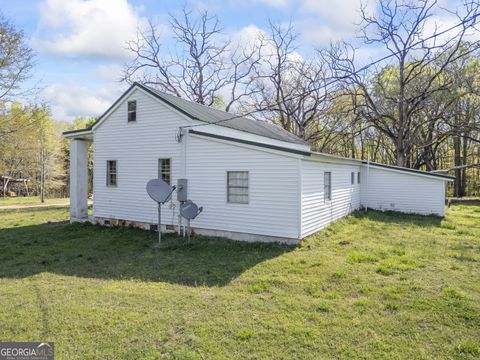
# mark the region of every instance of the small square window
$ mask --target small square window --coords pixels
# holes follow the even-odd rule
[[[135,122],[136,120],[136,100],[131,100],[133,101],[128,101],[128,122]]]
[[[332,196],[331,181],[331,172],[325,172],[324,175],[324,202],[331,201]]]
[[[107,162],[106,181],[106,185],[110,187],[116,187],[117,185],[117,161],[115,160],[108,160]]]
[[[158,178],[165,181],[166,182],[170,185],[171,185],[171,160],[170,158],[166,158],[164,159],[159,159],[158,168],[159,171]]]
[[[230,203],[248,204],[249,199],[248,194],[249,190],[248,171],[227,171],[227,202]]]

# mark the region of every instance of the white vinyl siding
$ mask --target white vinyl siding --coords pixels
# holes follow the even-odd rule
[[[362,169],[362,179],[361,183],[362,199],[362,206],[385,211],[389,210],[428,215],[429,214],[444,215],[445,189],[445,180],[437,178],[421,176],[404,172],[394,171],[387,169],[375,168],[371,166],[368,170],[366,166]]]
[[[265,235],[297,239],[299,235],[299,206],[298,195],[300,191],[299,186],[298,159],[280,154],[269,153],[258,148],[250,148],[239,145],[234,142],[224,142],[198,136],[190,135],[188,141],[188,157],[187,177],[189,181],[189,195],[193,201],[204,208],[202,214],[192,221],[192,226],[204,229],[209,229]],[[248,171],[248,182],[249,200],[248,205],[228,203],[225,194],[227,186],[226,172],[236,170]]]
[[[302,203],[301,216],[302,221],[301,236],[304,237],[313,233],[325,227],[333,221],[346,215],[354,210],[359,208],[360,204],[360,187],[357,186],[351,187],[351,173],[358,171],[359,167],[346,164],[337,164],[309,161],[302,161],[302,186],[301,201]],[[324,201],[325,195],[324,173],[331,173],[331,201]]]
[[[139,90],[135,90],[132,94],[123,101],[94,132],[94,194],[93,215],[99,217],[107,217],[152,223],[157,223],[157,207],[154,201],[150,199],[146,192],[145,185],[151,179],[158,178],[158,161],[162,158],[171,158],[171,176],[173,185],[181,173],[181,166],[183,159],[181,155],[182,144],[175,141],[179,126],[188,125],[188,121],[170,108]],[[121,166],[118,173],[118,187],[107,187],[105,183],[106,160],[116,159]],[[162,208],[162,223],[167,224],[177,224],[178,206],[172,207],[169,202]],[[136,98],[138,106],[136,115],[137,121],[133,127],[126,120],[128,98]]]
[[[215,141],[190,134],[179,143],[176,139],[179,126],[188,125],[188,121],[172,109],[137,89],[130,97],[137,99],[137,122],[133,128],[125,119],[128,97],[114,110],[94,132],[94,216],[99,217],[122,219],[151,223],[157,223],[157,206],[148,196],[144,187],[149,180],[158,177],[158,159],[171,158],[171,172],[172,184],[176,184],[178,178],[188,178],[188,198],[204,208],[201,215],[191,222],[192,227],[297,239],[299,235],[299,188],[298,159],[281,154],[265,152],[258,148],[246,148],[231,142]],[[248,171],[248,204],[229,204],[226,199],[227,171]],[[105,185],[106,160],[117,159],[121,166],[116,189]],[[162,224],[178,225],[178,204],[174,195],[172,203],[168,202],[162,207]],[[186,146],[187,169],[183,168],[185,158],[182,150]]]

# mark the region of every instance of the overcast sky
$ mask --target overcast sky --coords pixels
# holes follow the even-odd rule
[[[56,119],[70,121],[76,116],[99,116],[121,93],[127,86],[118,82],[123,64],[127,61],[129,55],[124,49],[125,43],[134,37],[138,28],[149,18],[164,26],[164,35],[168,43],[168,13],[178,13],[184,3],[193,10],[208,9],[210,13],[218,16],[228,36],[255,36],[256,32],[265,28],[269,19],[276,23],[287,23],[291,21],[301,36],[300,41],[302,45],[299,52],[328,45],[331,40],[352,39],[355,35],[355,25],[359,20],[360,0],[215,0],[174,1],[146,0],[129,1],[125,0],[0,0],[0,8],[4,16],[12,20],[16,25],[24,30],[38,56],[31,83],[39,84],[41,88],[41,99],[49,105]],[[367,58],[375,58],[381,55],[378,50],[364,48],[361,55]],[[455,0],[440,0],[444,5],[454,9]],[[375,11],[369,0],[362,1],[371,11]],[[451,19],[443,18],[435,21],[449,23]]]

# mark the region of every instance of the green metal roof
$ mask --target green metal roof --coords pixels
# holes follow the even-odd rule
[[[455,177],[453,176],[445,175],[438,173],[431,172],[425,171],[409,168],[392,165],[390,165],[374,162],[369,162],[365,160],[362,160],[362,163],[368,165],[380,167],[406,172],[417,174],[434,177],[445,179],[450,181],[455,179]]]
[[[318,152],[313,152],[312,150],[311,155],[316,156],[321,156],[331,158],[335,160],[355,162],[365,165],[369,165],[375,167],[380,167],[399,171],[403,172],[416,174],[449,180],[450,181],[455,179],[455,177],[438,173],[419,170],[415,169],[380,163],[359,159],[349,157],[345,157],[341,156]]]
[[[308,143],[278,126],[264,121],[260,121],[236,115],[183,99],[179,97],[167,94],[151,87],[140,84],[137,84],[142,88],[152,93],[157,97],[164,101],[191,118],[197,120],[210,124],[214,124],[245,132],[295,144],[308,145]]]
[[[304,145],[308,145],[308,143],[278,126],[264,121],[258,121],[219,110],[174,96],[170,95],[148,86],[138,83],[134,83],[107,111],[98,118],[96,122],[86,129],[82,129],[64,132],[64,134],[70,134],[90,130],[100,121],[104,118],[107,113],[118,104],[131,89],[137,86],[146,91],[155,97],[179,111],[190,118],[196,120],[210,124],[214,124],[249,133],[273,139],[295,144]],[[197,125],[192,128],[197,128]]]

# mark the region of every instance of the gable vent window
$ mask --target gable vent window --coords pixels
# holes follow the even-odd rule
[[[331,172],[325,172],[324,175],[324,202],[331,201],[332,196],[331,183]]]
[[[167,158],[165,159],[159,159],[158,167],[159,171],[158,178],[166,182],[170,185],[171,185],[171,159]]]
[[[116,187],[117,185],[117,161],[115,160],[108,160],[107,163],[106,181],[106,185],[110,187]]]
[[[227,171],[227,202],[230,203],[248,204],[249,198],[249,183],[248,179],[249,175],[248,171]]]
[[[136,112],[137,104],[135,100],[131,100],[133,101],[128,101],[128,122],[135,122],[136,120]]]
[[[353,185],[355,182],[355,173],[353,172],[351,172],[351,184]]]

